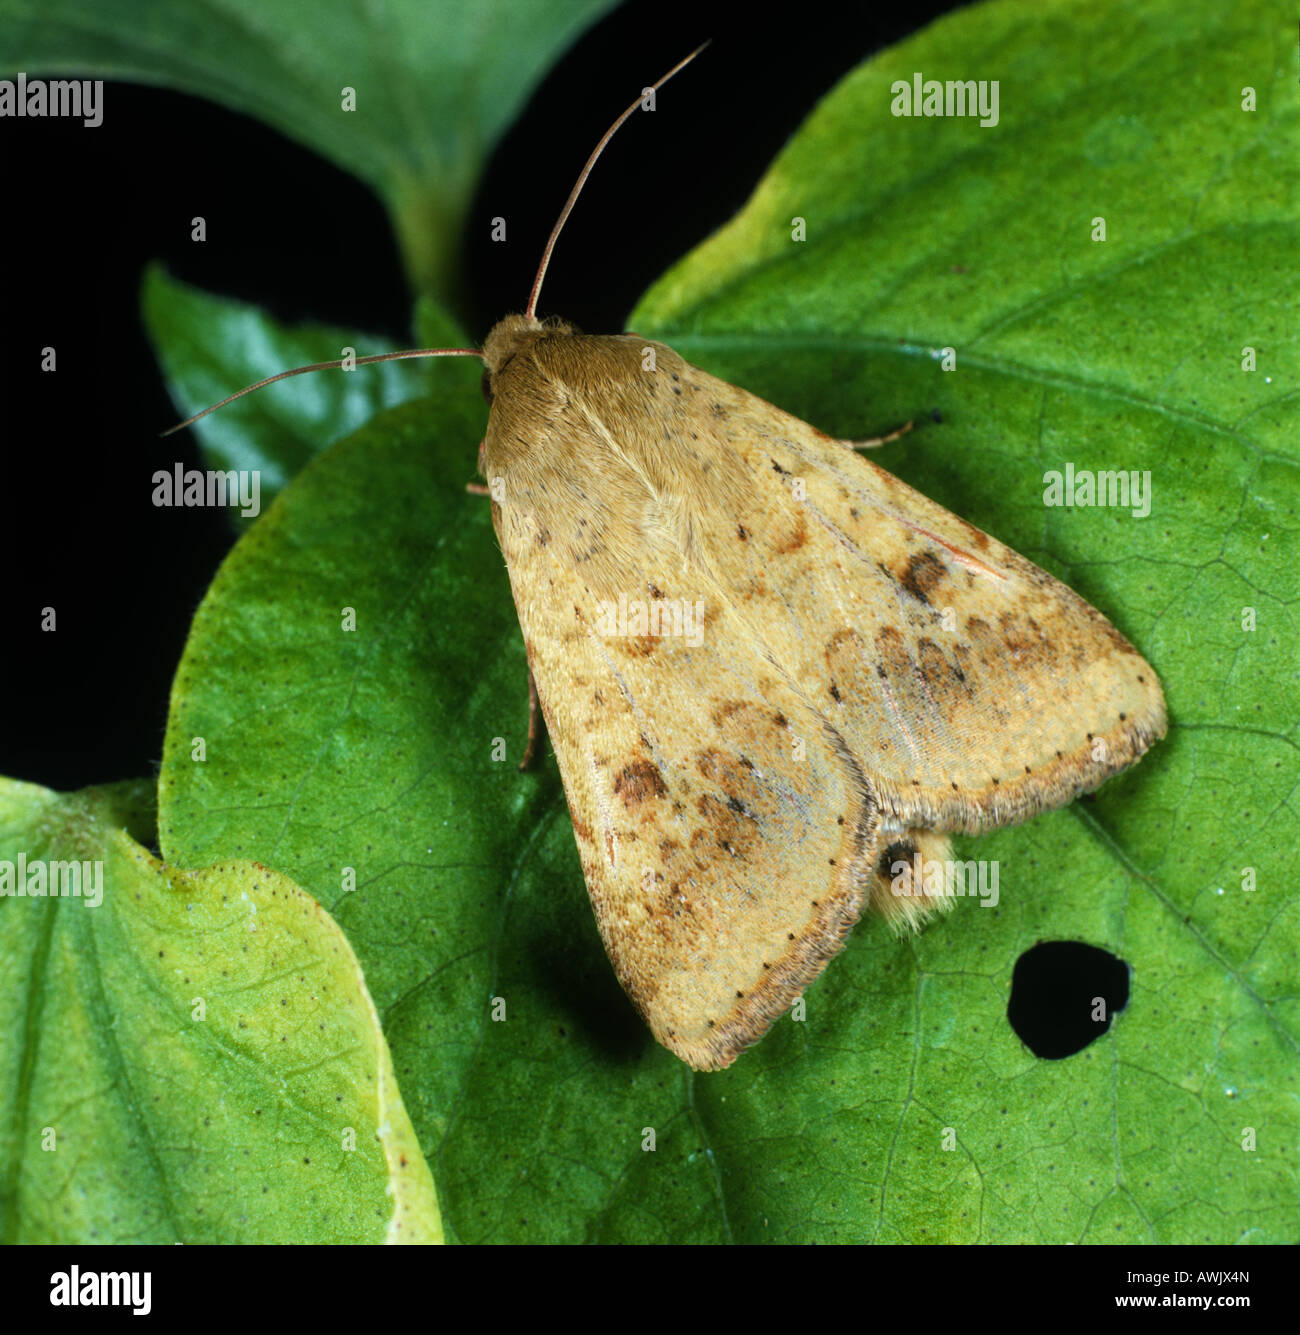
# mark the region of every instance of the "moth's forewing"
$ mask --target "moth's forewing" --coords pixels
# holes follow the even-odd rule
[[[880,856],[907,828],[972,830],[1016,820],[1068,800],[1133,761],[1164,728],[1164,704],[1154,672],[1100,614],[1055,579],[806,424],[638,337],[590,338],[512,317],[487,340],[493,406],[483,450],[484,471],[503,500],[492,508],[600,930],[618,977],[660,1041],[698,1068],[721,1067],[768,1028],[838,949],[869,894],[883,906]]]
[[[698,1068],[720,1068],[764,1031],[832,955],[860,912],[876,848],[875,808],[857,765],[777,666],[755,653],[747,623],[702,568],[682,559],[690,508],[679,505],[645,422],[629,427],[609,421],[610,405],[648,394],[637,341],[570,340],[593,360],[571,370],[517,353],[498,384],[483,456],[488,477],[504,481],[504,502],[493,510],[552,744],[559,761],[590,895],[604,942],[622,984],[660,1041]],[[497,410],[505,394],[532,403],[537,414],[526,438],[517,420]],[[639,471],[611,433],[633,434],[646,466]]]

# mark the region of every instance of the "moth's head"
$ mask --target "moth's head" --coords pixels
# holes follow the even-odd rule
[[[543,322],[532,316],[522,315],[507,315],[492,328],[483,343],[482,356],[485,367],[483,386],[485,396],[491,403],[495,390],[495,379],[512,359],[541,339],[575,335],[577,328],[553,317]]]

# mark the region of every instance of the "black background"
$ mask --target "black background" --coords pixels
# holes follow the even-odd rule
[[[144,86],[108,83],[98,129],[70,120],[0,119],[3,172],[0,366],[3,370],[4,529],[0,597],[4,700],[0,773],[62,789],[156,773],[171,680],[191,618],[233,536],[225,511],[153,507],[151,474],[157,467],[200,462],[188,433],[162,442],[157,433],[177,420],[137,315],[142,269],[156,258],[175,276],[212,291],[257,302],[285,320],[316,319],[378,333],[396,348],[410,345],[409,295],[385,213],[363,184],[255,121],[195,98]],[[640,293],[671,263],[733,214],[816,101],[865,56],[923,26],[950,4],[746,6],[635,1],[596,25],[552,69],[492,158],[468,223],[466,263],[474,337],[525,302],[544,239],[587,153],[622,107],[702,40],[714,39],[705,55],[674,81],[653,118],[633,117],[600,162],[556,252],[541,307],[592,331],[617,331]],[[507,217],[510,243],[492,244],[488,219]],[[206,217],[208,241],[191,242],[190,219]],[[46,345],[57,348],[57,372],[38,369]],[[57,610],[57,632],[39,629],[46,605]]]

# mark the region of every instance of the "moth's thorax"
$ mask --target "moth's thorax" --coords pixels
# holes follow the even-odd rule
[[[537,455],[549,456],[545,467],[570,469],[576,474],[597,470],[629,472],[644,478],[663,467],[689,437],[691,412],[698,410],[698,393],[685,398],[687,379],[693,371],[672,349],[635,334],[588,335],[562,322],[539,323],[515,315],[500,322],[485,341],[486,389],[490,407],[482,460],[502,476],[517,466],[525,467],[533,484],[541,484],[534,470],[543,466]],[[516,501],[524,495],[525,476],[515,475]]]
[[[548,455],[547,467],[586,470],[613,463],[609,456],[625,459],[680,427],[680,404],[667,392],[679,367],[686,367],[672,350],[634,335],[586,335],[568,323],[549,319],[543,323],[526,316],[508,316],[494,327],[484,342],[484,390],[491,407],[479,463],[501,477],[520,465],[530,474],[542,465],[536,455]],[[526,493],[525,475],[515,474],[516,502]],[[660,378],[648,366],[665,372]]]
[[[574,326],[553,318],[545,322],[528,315],[507,315],[492,328],[483,344],[483,359],[490,377],[495,377],[510,360],[536,343],[538,339],[561,336],[571,336],[577,332]]]
[[[741,424],[739,393],[688,364],[672,349],[636,334],[596,335],[525,328],[516,333],[504,322],[498,328],[504,340],[516,337],[515,351],[490,379],[491,407],[480,453],[480,469],[494,491],[493,518],[508,564],[538,555],[579,571],[586,588],[614,596],[627,587],[633,550],[642,560],[637,580],[655,582],[656,571],[679,568],[692,547],[694,518],[705,501],[725,509],[741,505],[750,480],[731,437]]]

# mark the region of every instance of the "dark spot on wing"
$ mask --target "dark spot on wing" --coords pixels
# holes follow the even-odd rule
[[[897,579],[902,588],[915,599],[928,605],[930,592],[939,584],[946,574],[946,567],[936,554],[930,551],[923,551],[912,554]]]
[[[639,759],[626,766],[615,780],[614,791],[630,811],[652,797],[666,796],[667,788],[657,767],[649,760]]]

